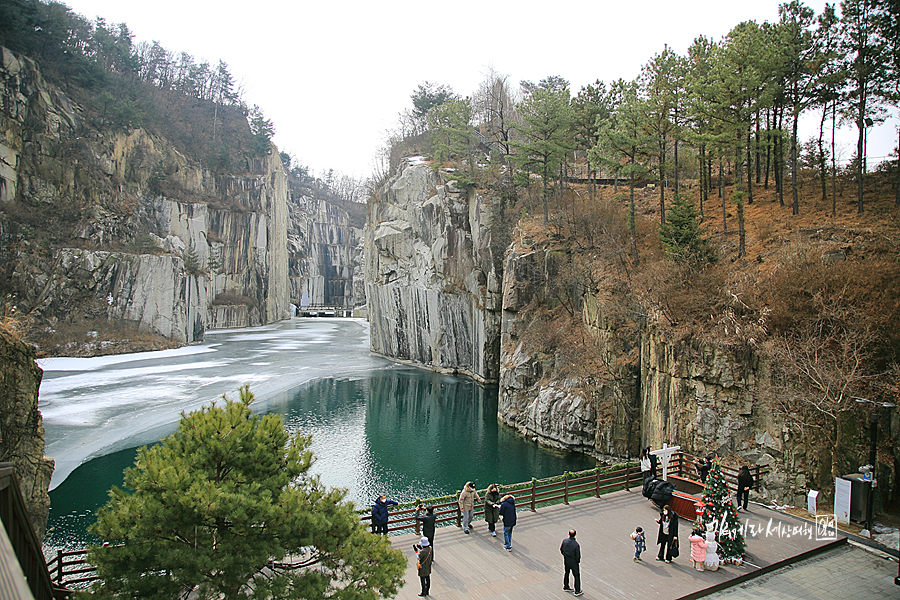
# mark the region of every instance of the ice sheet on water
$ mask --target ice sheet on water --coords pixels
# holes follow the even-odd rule
[[[253,406],[264,411],[267,400],[316,378],[364,371],[392,363],[369,354],[368,323],[361,319],[321,318],[315,320],[295,319],[257,329],[207,333],[207,343],[174,350],[87,359],[45,359],[46,372],[40,389],[40,401],[46,435],[46,454],[57,461],[50,488],[58,486],[73,469],[86,460],[115,451],[153,442],[174,430],[182,411],[189,412],[227,395],[233,398],[241,385],[249,385],[259,402]],[[315,345],[315,352],[303,351],[310,345]]]
[[[205,346],[188,346],[180,348],[157,351],[117,355],[93,357],[65,357],[43,358],[36,361],[38,365],[44,372],[65,371],[85,371],[96,370],[108,366],[131,362],[187,356],[215,351],[213,345]]]

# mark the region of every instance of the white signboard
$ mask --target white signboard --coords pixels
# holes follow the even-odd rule
[[[808,504],[808,512],[810,516],[815,517],[817,516],[817,497],[820,492],[812,490],[808,492],[807,500]]]
[[[851,481],[840,478],[835,478],[835,500],[834,504],[835,518],[838,523],[849,524],[850,518]]]

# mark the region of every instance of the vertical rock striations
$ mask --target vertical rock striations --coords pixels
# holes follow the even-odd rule
[[[482,382],[496,381],[499,375],[498,356],[501,290],[491,250],[492,200],[476,193],[475,189],[459,190],[425,164],[413,161],[405,165],[401,172],[386,183],[370,203],[365,233],[366,289],[371,326],[370,340],[372,352],[443,372],[462,373]]]
[[[0,261],[3,267],[3,292],[12,294],[19,307],[52,330],[61,324],[82,322],[99,330],[103,323],[130,323],[139,329],[184,343],[202,340],[205,329],[262,324],[289,317],[287,237],[287,185],[283,166],[274,147],[266,157],[246,158],[240,171],[213,173],[160,137],[139,128],[98,130],[85,123],[83,109],[43,80],[34,62],[0,47],[0,238]]]
[[[770,410],[765,400],[773,392],[768,365],[750,350],[698,342],[689,338],[673,342],[645,324],[637,331],[621,329],[622,325],[606,314],[609,308],[592,296],[583,298],[582,316],[605,366],[592,376],[576,378],[562,375],[557,356],[530,353],[522,337],[527,324],[523,309],[543,291],[554,271],[554,253],[547,248],[514,246],[508,251],[503,284],[503,309],[498,418],[526,436],[548,446],[579,451],[598,457],[634,455],[644,446],[680,445],[688,453],[737,458],[746,464],[768,464],[772,470],[762,483],[762,492],[772,498],[796,503],[802,501],[808,482],[821,477],[812,439],[792,430]]]
[[[361,265],[359,245],[363,232],[351,226],[348,212],[323,199],[300,193],[292,193],[289,204],[290,216],[290,230],[288,236],[288,244],[290,260],[290,298],[296,305],[305,307],[312,305],[351,308],[364,302],[364,294],[359,288],[363,278],[359,270]]]

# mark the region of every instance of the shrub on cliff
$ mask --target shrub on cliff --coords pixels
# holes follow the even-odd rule
[[[92,590],[100,597],[197,598],[371,598],[396,596],[407,564],[401,552],[391,549],[387,539],[367,532],[344,491],[325,488],[309,470],[315,459],[308,448],[311,438],[287,433],[279,415],[254,416],[249,409],[254,396],[244,386],[239,401],[225,400],[224,406],[213,405],[182,416],[178,430],[156,446],[140,448],[134,467],[126,471],[125,484],[131,493],[113,487],[108,504],[100,510],[92,532],[111,545],[93,546],[88,553],[101,579]]]
[[[715,262],[715,253],[709,246],[708,240],[703,237],[700,220],[692,203],[688,201],[681,195],[676,195],[669,209],[666,220],[659,228],[659,239],[667,251],[668,256],[677,262],[695,264]]]

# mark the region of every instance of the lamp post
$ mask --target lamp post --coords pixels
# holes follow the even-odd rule
[[[870,416],[870,445],[869,464],[867,465],[871,470],[871,477],[868,481],[869,486],[868,490],[866,506],[866,527],[869,532],[869,536],[872,537],[872,521],[873,517],[874,485],[876,458],[877,427],[879,414],[877,407],[892,408],[897,406],[890,402],[875,401],[863,398],[853,397],[856,402],[862,404],[867,402],[876,406]],[[900,584],[896,579],[895,583]]]

